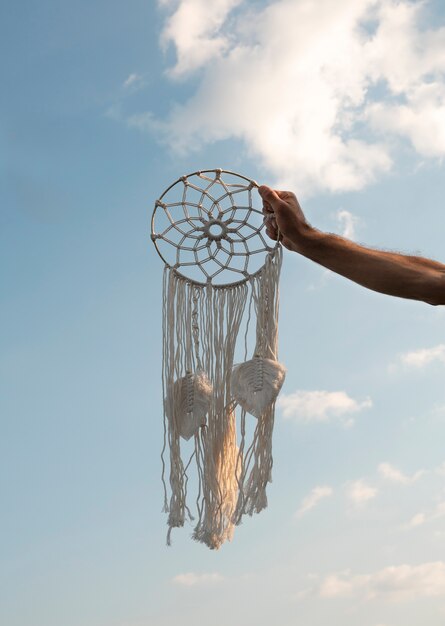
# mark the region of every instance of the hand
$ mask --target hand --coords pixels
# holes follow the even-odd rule
[[[310,228],[307,222],[303,212],[296,197],[292,192],[275,190],[263,185],[258,188],[263,201],[263,207],[264,221],[266,225],[266,233],[272,240],[277,240],[279,234],[281,243],[288,249],[299,252],[306,232]]]

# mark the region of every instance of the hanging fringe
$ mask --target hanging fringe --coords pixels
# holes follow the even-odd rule
[[[242,468],[239,484],[239,495],[233,521],[237,524],[241,523],[243,514],[258,513],[267,506],[266,486],[272,479],[272,439],[274,419],[275,401],[285,379],[285,367],[277,361],[278,339],[279,279],[282,261],[282,251],[279,247],[273,255],[269,255],[262,271],[251,279],[251,291],[257,320],[255,353],[252,359],[234,367],[232,379],[233,396],[242,408],[242,423],[247,412],[253,415],[258,420],[251,444],[240,464]]]
[[[279,247],[269,255],[262,270],[241,285],[218,287],[196,284],[182,277],[169,267],[164,270],[163,311],[163,374],[165,442],[162,458],[165,469],[165,450],[168,444],[170,495],[169,499],[164,469],[165,509],[168,513],[168,544],[172,528],[183,526],[186,518],[193,519],[187,503],[188,469],[193,463],[196,467],[197,493],[196,506],[198,517],[192,537],[212,548],[219,548],[222,543],[232,537],[234,524],[240,523],[243,515],[261,511],[267,505],[266,486],[271,479],[272,459],[272,438],[275,399],[284,380],[285,370],[277,361],[278,284],[283,251]],[[235,349],[247,302],[253,303],[257,319],[255,352],[252,359],[233,368]],[[246,410],[257,418],[253,440],[246,451],[245,432]],[[192,438],[194,442],[193,453],[185,466],[180,444]],[[237,448],[235,408],[238,403],[241,407],[240,444]]]

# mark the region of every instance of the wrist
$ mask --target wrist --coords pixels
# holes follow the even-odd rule
[[[295,232],[291,242],[291,249],[306,257],[313,259],[315,255],[316,251],[320,244],[324,234],[316,229],[306,222],[303,222]]]

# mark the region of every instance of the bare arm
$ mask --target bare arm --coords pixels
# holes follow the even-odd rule
[[[426,302],[433,305],[445,304],[445,265],[422,257],[405,255],[368,248],[336,235],[318,231],[308,224],[295,195],[290,192],[275,191],[263,185],[260,189],[267,228],[267,234],[273,239],[277,238],[279,229],[283,244],[289,249],[295,251],[329,269],[363,286],[378,292],[394,296]]]

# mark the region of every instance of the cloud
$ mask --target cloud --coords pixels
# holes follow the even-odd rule
[[[129,127],[136,128],[142,131],[155,132],[159,127],[159,123],[154,116],[154,115],[149,112],[144,113],[131,115],[127,119],[127,123]]]
[[[378,492],[377,488],[371,486],[362,480],[350,481],[352,482],[347,483],[346,488],[346,494],[348,498],[354,505],[358,506],[362,506],[367,502],[373,499],[377,496]]]
[[[423,513],[417,513],[417,514],[413,516],[409,523],[408,522],[407,528],[413,528],[418,527],[422,525],[426,522],[426,515]]]
[[[172,580],[173,583],[182,586],[189,587],[204,586],[213,585],[221,583],[224,579],[219,573],[206,573],[198,574],[191,572],[180,574],[175,576]]]
[[[365,114],[368,118],[372,127],[385,133],[389,132],[407,138],[419,154],[426,157],[442,157],[445,151],[445,88],[444,81],[445,59],[444,47],[445,39],[445,27],[420,31],[417,25],[422,16],[423,6],[428,3],[388,2],[382,4],[381,13],[383,20],[374,42],[374,53],[385,65],[385,77],[390,91],[399,98],[399,102],[376,102],[369,105]],[[387,44],[390,40],[397,53],[383,58]]]
[[[127,89],[130,88],[135,88],[135,87],[140,85],[143,81],[143,77],[140,75],[136,73],[131,73],[126,79],[123,84],[123,87]]]
[[[428,513],[422,512],[416,514],[412,518],[404,528],[409,529],[416,528],[425,524],[445,517],[445,501],[441,501],[436,505],[435,509]]]
[[[396,363],[391,363],[387,369],[391,372],[395,372],[401,367],[407,369],[407,368],[420,369],[425,367],[434,362],[445,363],[445,344],[439,344],[439,345],[429,348],[420,349],[404,353],[399,356]]]
[[[176,60],[166,73],[173,79],[193,78],[192,94],[174,104],[166,116],[147,129],[157,132],[173,151],[187,153],[219,140],[234,139],[242,141],[248,154],[274,177],[274,184],[298,189],[301,195],[319,190],[338,191],[361,189],[391,169],[393,161],[392,146],[398,138],[405,139],[421,157],[442,157],[445,153],[445,28],[424,28],[423,12],[427,2],[402,0],[310,0],[277,0],[255,5],[237,0],[213,0],[211,11],[206,0],[182,0],[178,2],[163,2],[168,12],[161,37],[162,47],[174,47]]]
[[[353,575],[349,572],[332,574],[324,579],[316,591],[321,598],[346,598],[357,597],[369,600],[376,599],[395,601],[411,600],[416,598],[429,597],[439,597],[445,595],[445,563],[440,561],[414,565],[404,565],[387,567],[373,574]]]
[[[359,219],[350,212],[346,210],[339,210],[336,215],[338,224],[342,231],[341,235],[346,238],[353,240],[355,239],[356,233],[355,229]]]
[[[390,482],[395,483],[407,485],[411,484],[415,482],[425,473],[423,469],[416,472],[411,476],[405,475],[398,469],[388,463],[381,463],[378,467],[378,473],[386,480]]]
[[[403,354],[400,358],[402,364],[408,366],[420,368],[424,367],[434,361],[445,363],[445,344],[440,344],[434,347],[425,349],[421,349]]]
[[[243,0],[212,0],[210,11],[208,0],[181,0],[177,5],[173,14],[168,17],[161,35],[161,44],[165,49],[169,44],[173,44],[176,50],[177,60],[175,65],[169,70],[169,74],[174,78],[182,77],[198,69],[219,57],[229,49],[230,42],[229,37],[220,30],[233,8],[240,4]]]
[[[305,497],[302,502],[296,514],[296,518],[300,518],[307,512],[312,509],[323,499],[332,495],[334,490],[329,486],[317,486],[311,490],[310,494]]]
[[[276,405],[282,409],[284,418],[305,422],[328,422],[337,419],[347,427],[351,426],[353,422],[352,414],[357,413],[372,406],[371,398],[367,398],[360,403],[349,396],[343,391],[330,392],[322,390],[307,391],[301,390],[291,394],[284,394],[279,397]]]
[[[417,152],[424,157],[443,157],[445,142],[445,87],[441,84],[421,85],[407,96],[408,104],[395,105],[380,103],[376,103],[368,108],[368,116],[372,126],[382,132],[390,132],[408,138]]]

